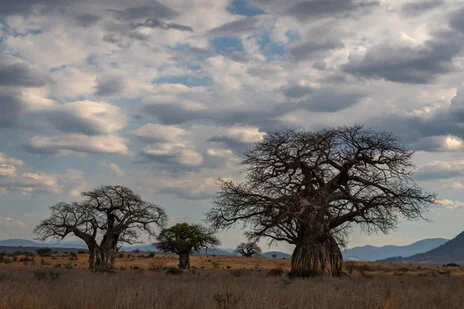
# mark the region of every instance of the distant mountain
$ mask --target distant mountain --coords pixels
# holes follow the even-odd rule
[[[41,247],[45,246],[41,243],[38,243],[33,241],[21,239],[9,239],[5,240],[0,240],[0,246],[9,247]]]
[[[20,239],[9,239],[7,240],[0,240],[0,247],[6,247],[8,247],[10,251],[14,248],[26,248],[31,249],[35,248],[48,247],[56,249],[88,249],[85,243],[81,241],[69,241],[51,242],[41,243],[28,240]],[[145,245],[124,246],[120,248],[120,251],[127,252],[131,252],[137,250],[141,252],[160,252],[152,245]],[[236,254],[230,251],[233,249],[211,248],[207,250],[203,249],[195,254],[201,254],[229,256],[233,256]],[[0,248],[0,252],[2,251]]]
[[[432,239],[426,239],[404,246],[398,246],[390,245],[379,247],[371,246],[369,245],[361,247],[357,247],[350,249],[343,250],[342,253],[345,260],[372,261],[380,260],[392,257],[406,257],[417,254],[426,252],[436,248],[442,245],[448,241],[448,239],[438,238],[434,238]]]
[[[291,255],[289,254],[277,251],[268,251],[270,252],[266,252],[260,255],[262,257],[270,258],[274,258],[273,255],[275,255],[275,258],[291,258]]]
[[[0,240],[0,246],[9,247],[40,247],[63,248],[67,248],[86,249],[87,247],[84,242],[79,241],[75,241],[45,242],[47,243],[41,242],[35,242],[30,240],[18,239],[10,239],[6,240]]]
[[[409,263],[432,264],[437,264],[439,265],[451,263],[456,263],[464,266],[464,231],[454,238],[450,240],[442,245],[429,251],[422,253],[417,254],[404,258],[400,257],[396,257],[380,260],[381,262],[400,263]]]
[[[152,245],[136,245],[132,246],[124,246],[119,249],[119,251],[128,252],[137,251],[137,250],[141,252],[160,252]]]

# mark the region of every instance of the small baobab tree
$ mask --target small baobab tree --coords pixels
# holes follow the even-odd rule
[[[41,240],[45,240],[50,238],[63,239],[69,235],[73,235],[81,239],[87,244],[89,251],[89,268],[94,270],[98,267],[113,267],[119,243],[133,244],[138,240],[140,232],[144,232],[151,236],[155,236],[156,229],[164,227],[167,221],[167,217],[163,209],[153,204],[144,201],[131,190],[122,186],[117,185],[101,187],[92,191],[82,193],[84,200],[80,202],[61,202],[51,207],[51,216],[40,223],[35,229]]]
[[[342,272],[342,257],[339,245],[353,224],[357,224],[369,232],[380,231],[385,232],[396,226],[399,218],[421,219],[423,212],[437,200],[434,194],[425,193],[414,182],[410,176],[414,168],[411,160],[413,153],[400,144],[397,138],[388,133],[368,130],[360,126],[326,129],[318,131],[290,130],[269,133],[265,138],[244,154],[242,163],[245,168],[246,180],[242,183],[222,179],[214,207],[206,216],[214,228],[228,228],[241,221],[248,228],[247,237],[255,241],[263,237],[276,241],[285,241],[295,246],[291,263],[291,276],[339,276]]]
[[[195,224],[190,226],[188,223],[180,223],[161,231],[157,238],[158,242],[155,245],[157,248],[165,252],[169,252],[177,254],[179,257],[179,268],[182,269],[190,268],[190,256],[193,251],[198,251],[203,248],[213,247],[220,244],[219,240],[215,237],[213,233],[203,226]]]
[[[262,253],[261,248],[254,242],[248,242],[246,243],[242,243],[239,245],[237,247],[235,251],[241,255],[245,257],[250,257],[254,256],[259,255]]]

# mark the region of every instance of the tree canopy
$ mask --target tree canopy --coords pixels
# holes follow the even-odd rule
[[[243,256],[248,257],[259,255],[262,253],[261,248],[254,242],[248,242],[246,243],[242,243],[239,245],[237,247],[235,251]]]
[[[213,247],[220,244],[219,240],[214,236],[213,232],[202,226],[197,224],[191,225],[187,223],[180,223],[161,231],[157,238],[158,242],[155,244],[157,248],[165,252],[170,252],[179,255],[179,268],[190,268],[190,254],[194,251],[198,251],[203,248]]]
[[[353,224],[357,224],[369,232],[386,232],[397,225],[399,218],[420,219],[424,211],[435,202],[435,195],[423,191],[411,178],[414,167],[412,161],[413,152],[404,147],[396,137],[386,132],[369,130],[359,126],[324,129],[319,131],[289,130],[272,132],[243,155],[245,178],[244,183],[237,183],[229,179],[222,180],[214,206],[207,217],[215,228],[228,228],[239,222],[243,222],[247,228],[247,236],[254,240],[266,237],[274,241],[284,241],[296,246],[292,259],[292,273],[298,276],[315,275],[340,275],[342,259],[338,244]]]
[[[69,235],[73,235],[83,240],[87,245],[90,251],[89,268],[94,268],[101,265],[108,266],[113,265],[119,242],[131,244],[137,241],[142,232],[155,237],[156,228],[161,228],[165,226],[167,218],[164,210],[154,204],[144,201],[130,189],[122,186],[117,185],[101,187],[92,191],[83,192],[84,201],[78,202],[60,202],[51,207],[51,216],[40,223],[35,229],[41,240],[45,240],[49,238],[63,239]]]

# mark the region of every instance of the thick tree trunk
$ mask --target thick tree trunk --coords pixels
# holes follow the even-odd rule
[[[336,241],[331,235],[327,235],[327,236],[315,238],[309,237],[303,241],[297,244],[292,256],[290,275],[294,277],[304,277],[323,276],[327,277],[332,276],[341,276],[342,272],[343,260],[341,252]]]
[[[96,262],[97,252],[96,247],[93,247],[89,246],[89,269],[91,270],[95,270],[96,266]]]
[[[179,254],[179,268],[182,269],[190,269],[190,252],[184,252]]]
[[[117,242],[112,238],[108,236],[105,236],[101,243],[100,247],[98,248],[98,252],[99,260],[97,264],[98,267],[109,268],[113,267],[117,252],[117,245],[116,247]]]

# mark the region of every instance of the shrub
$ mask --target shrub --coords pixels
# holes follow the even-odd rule
[[[33,258],[23,257],[25,258],[21,258],[20,257],[19,262],[31,262],[35,260]]]
[[[267,276],[271,276],[278,277],[282,276],[284,273],[284,269],[281,267],[276,267],[278,268],[274,268],[270,270],[267,274]]]
[[[63,266],[65,269],[73,269],[73,265],[70,263],[64,263]]]
[[[166,270],[166,274],[169,275],[179,275],[183,273],[182,269],[181,269],[174,267],[168,267]]]
[[[460,267],[462,266],[456,263],[449,263],[443,266],[448,267]]]
[[[52,253],[52,249],[50,248],[40,248],[36,250],[36,251],[38,255],[43,257],[44,256],[50,256]]]
[[[70,255],[72,257],[77,258],[77,253],[75,252],[71,252]]]

